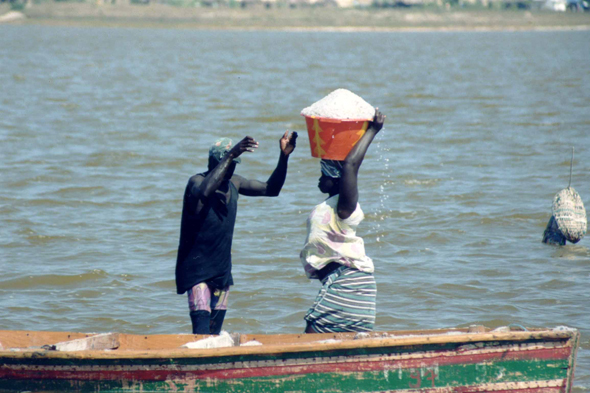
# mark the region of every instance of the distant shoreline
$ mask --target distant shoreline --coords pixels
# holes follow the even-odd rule
[[[405,10],[389,9],[349,9],[327,8],[276,9],[250,8],[243,9],[229,8],[190,8],[158,4],[146,5],[101,5],[86,3],[49,2],[35,5],[20,11],[27,17],[4,24],[86,27],[175,28],[184,29],[246,31],[320,32],[453,32],[466,31],[479,32],[504,31],[590,31],[590,13],[571,13],[543,11],[489,10],[455,10],[409,9]],[[11,9],[4,4],[0,8],[0,15],[6,14]]]
[[[282,27],[248,26],[234,27],[222,26],[202,26],[197,24],[183,23],[151,22],[147,21],[128,23],[121,21],[95,21],[63,19],[29,19],[22,22],[10,24],[64,27],[79,27],[146,28],[181,29],[246,32],[251,31],[267,31],[300,33],[311,32],[338,33],[392,33],[397,32],[401,33],[458,32],[541,32],[590,31],[590,25],[578,26],[548,26],[526,27],[484,27],[480,28],[474,27],[417,27],[367,28],[350,26],[346,27]]]

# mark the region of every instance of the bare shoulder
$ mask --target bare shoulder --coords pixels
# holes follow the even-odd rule
[[[189,195],[190,194],[195,195],[195,196],[199,194],[199,187],[204,180],[204,176],[201,174],[197,174],[190,177],[187,183],[186,192],[185,190],[185,195]]]
[[[239,175],[235,174],[233,174],[231,178],[231,181],[238,190],[240,189],[241,185],[248,181],[247,180],[247,179]]]
[[[201,174],[196,174],[190,177],[188,182],[191,186],[196,185],[200,185],[203,181],[205,177]]]

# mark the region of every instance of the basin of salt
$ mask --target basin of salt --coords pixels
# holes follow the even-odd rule
[[[337,89],[310,106],[303,109],[300,113],[305,117],[310,143],[311,153],[313,157],[340,161],[344,160],[352,148],[364,134],[375,113],[375,108],[357,95],[346,89]]]

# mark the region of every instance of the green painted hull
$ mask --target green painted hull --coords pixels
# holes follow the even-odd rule
[[[161,391],[166,392],[242,392],[265,393],[304,392],[383,392],[458,393],[477,392],[566,393],[570,391],[579,334],[575,331],[559,333],[493,335],[489,333],[470,335],[426,335],[418,338],[351,340],[329,343],[315,342],[264,345],[259,347],[235,347],[203,350],[141,351],[86,351],[63,353],[52,351],[0,352],[0,389],[12,391],[40,391],[135,392]]]

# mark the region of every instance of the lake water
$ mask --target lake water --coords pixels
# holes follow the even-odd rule
[[[313,206],[325,199],[318,190],[319,162],[311,157],[301,109],[341,86],[358,94],[387,114],[386,125],[371,147],[360,172],[360,202],[367,217],[358,229],[374,262],[378,287],[377,330],[461,327],[479,323],[493,328],[513,324],[535,327],[574,326],[582,331],[574,391],[590,392],[590,236],[575,245],[555,247],[540,243],[555,193],[568,186],[572,145],[576,151],[572,184],[590,209],[590,32],[474,32],[380,33],[238,32],[149,29],[0,26],[0,329],[162,334],[191,332],[186,298],[175,294],[174,273],[183,191],[189,176],[206,168],[208,148],[215,138],[253,136],[261,143],[257,152],[243,157],[237,172],[246,177],[266,180],[278,159],[278,139],[286,129],[300,132],[299,144],[291,159],[286,185],[278,198],[240,198],[233,250],[234,278],[225,330],[246,333],[301,333],[304,316],[320,286],[306,279],[298,258],[305,236],[305,221]]]

